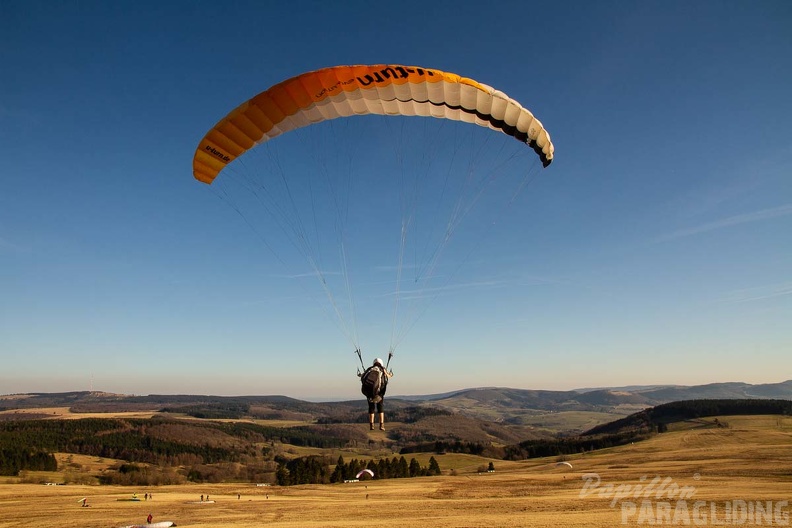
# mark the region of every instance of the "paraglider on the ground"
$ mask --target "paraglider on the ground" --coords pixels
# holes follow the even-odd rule
[[[176,525],[171,521],[162,521],[160,522],[148,522],[145,524],[140,524],[128,525],[120,528],[168,528]]]
[[[383,320],[390,318],[390,344],[381,348],[393,352],[436,298],[459,287],[451,282],[497,224],[533,178],[530,172],[537,164],[546,168],[554,159],[554,146],[545,127],[528,109],[499,90],[475,80],[435,69],[413,66],[380,64],[330,67],[301,74],[280,82],[236,107],[207,132],[198,145],[193,158],[193,174],[237,213],[289,272],[288,279],[302,284],[300,277],[316,277],[328,303],[321,306],[355,348],[361,350],[354,287],[365,284],[367,328],[384,328]],[[471,227],[471,240],[458,235],[463,223]],[[298,255],[309,268],[303,271],[289,258]],[[392,308],[379,308],[386,301]]]
[[[374,478],[374,473],[372,470],[368,469],[364,469],[362,470],[356,474],[356,479],[360,479],[365,476],[367,476],[370,478]]]

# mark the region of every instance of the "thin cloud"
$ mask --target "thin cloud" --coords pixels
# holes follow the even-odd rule
[[[559,284],[566,285],[573,284],[571,280],[559,278],[530,275],[525,275],[518,280],[518,285],[523,286],[531,286],[547,284]]]
[[[738,170],[739,177],[731,179],[727,182],[719,181],[717,186],[709,185],[705,188],[696,188],[669,203],[669,213],[684,218],[694,218],[714,212],[730,203],[737,203],[751,193],[757,190],[761,184],[757,173],[750,170]]]
[[[726,218],[694,227],[678,230],[658,238],[658,241],[666,241],[696,235],[702,233],[735,226],[760,221],[786,216],[792,214],[792,203],[787,205],[734,216]]]
[[[727,294],[724,298],[719,300],[719,302],[728,303],[738,303],[751,302],[792,295],[792,282],[781,283],[751,288],[736,290]]]
[[[452,291],[476,288],[489,287],[501,287],[512,282],[511,281],[499,280],[490,280],[488,281],[479,281],[473,282],[452,284],[441,286],[408,290],[406,289],[399,292],[400,294],[408,296],[414,295],[423,296],[429,296],[429,294],[436,294],[448,291]],[[393,292],[388,295],[396,295],[397,292]]]
[[[289,274],[273,275],[271,276],[276,278],[293,279],[297,279],[309,277],[317,277],[333,275],[340,275],[340,272],[332,271],[325,271],[317,272],[308,272],[296,274]]]
[[[374,267],[374,271],[385,272],[394,272],[399,270],[399,266],[393,265],[380,265]],[[419,266],[415,264],[403,264],[400,269],[417,269]]]
[[[477,289],[488,288],[493,289],[498,288],[520,286],[525,287],[546,284],[564,284],[568,283],[567,281],[551,278],[535,276],[526,276],[507,279],[493,279],[450,284],[431,287],[412,289],[403,289],[398,292],[394,291],[384,295],[387,296],[394,296],[398,294],[405,300],[417,299],[431,297],[435,297],[445,293],[471,289]]]

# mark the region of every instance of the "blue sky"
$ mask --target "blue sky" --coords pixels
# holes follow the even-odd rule
[[[357,397],[354,347],[340,330],[318,282],[297,277],[308,271],[277,235],[263,242],[215,190],[193,180],[191,162],[197,143],[214,123],[242,101],[293,75],[332,65],[392,63],[424,66],[457,73],[498,88],[530,108],[550,131],[557,152],[554,164],[534,177],[512,208],[488,203],[499,222],[476,239],[476,226],[455,238],[437,269],[453,269],[396,350],[393,394],[421,394],[478,386],[555,389],[636,384],[783,381],[792,373],[792,101],[792,5],[788,2],[598,2],[510,3],[406,2],[378,7],[369,2],[67,2],[5,1],[0,26],[0,304],[0,393],[94,389],[126,393],[282,394],[302,398]],[[368,216],[372,208],[387,209],[388,187],[361,184],[350,197],[353,281],[357,329],[365,360],[388,353],[392,305],[387,286],[374,288],[395,259],[379,243],[393,235],[393,225]],[[298,146],[271,142],[286,162],[307,159]],[[336,150],[324,146],[323,159],[332,159]]]

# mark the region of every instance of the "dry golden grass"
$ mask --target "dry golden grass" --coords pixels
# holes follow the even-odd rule
[[[110,467],[123,462],[116,459],[85,455],[66,453],[57,453],[56,457],[58,461],[58,466],[61,471],[72,469],[87,472],[93,474],[100,473]]]
[[[29,408],[0,411],[0,422],[5,417],[10,417],[14,415],[25,415],[37,419],[73,419],[94,418],[117,419],[147,419],[157,416],[163,416],[173,419],[179,419],[187,421],[199,422],[204,421],[183,413],[164,413],[157,409],[122,412],[117,411],[109,412],[72,412],[69,407],[48,407],[46,408]],[[222,422],[234,422],[253,423],[259,425],[273,427],[290,427],[308,425],[313,421],[297,420],[267,419],[217,419],[211,421]]]
[[[379,526],[394,527],[543,527],[574,526],[587,527],[640,526],[635,515],[622,524],[620,504],[610,507],[611,497],[592,493],[581,497],[585,473],[598,473],[602,485],[638,485],[645,476],[644,485],[657,476],[681,486],[691,486],[692,501],[716,501],[720,509],[726,501],[789,501],[792,497],[792,418],[766,417],[726,417],[719,419],[730,424],[728,428],[694,426],[656,436],[645,442],[567,458],[574,466],[573,470],[555,468],[555,458],[515,462],[495,461],[495,473],[476,474],[476,469],[488,460],[462,455],[436,456],[443,470],[455,469],[458,475],[316,486],[260,487],[251,484],[187,485],[139,489],[77,485],[49,486],[26,484],[0,484],[0,527],[67,527],[106,528],[143,522],[150,512],[156,521],[173,520],[179,527],[246,527],[273,526],[282,528]],[[154,493],[151,501],[127,502],[116,499],[131,497],[134,491],[141,499],[144,493]],[[82,460],[74,461],[100,470],[100,461]],[[216,501],[212,504],[195,504],[203,493]],[[81,508],[77,500],[87,496],[89,508]],[[747,521],[740,526],[756,525]]]
[[[72,419],[95,418],[139,418],[146,419],[160,413],[156,410],[146,411],[119,412],[105,413],[96,412],[86,413],[72,413],[69,407],[52,407],[50,408],[40,408],[18,409],[4,411],[0,411],[0,420],[3,415],[24,414],[37,416],[42,414],[41,418],[50,419]]]
[[[521,423],[526,425],[530,425],[540,430],[545,430],[550,432],[575,429],[580,430],[587,430],[604,423],[626,416],[627,412],[621,414],[587,411],[563,411],[558,412],[534,415],[522,418]]]

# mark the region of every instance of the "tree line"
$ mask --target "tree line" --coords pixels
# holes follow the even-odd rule
[[[421,452],[434,452],[440,454],[448,452],[470,454],[480,456],[492,456],[492,451],[491,446],[478,442],[467,442],[458,440],[450,441],[445,441],[440,440],[432,442],[425,442],[404,447],[400,450],[400,454],[405,454]]]
[[[409,462],[403,457],[383,458],[376,461],[372,459],[368,461],[353,459],[347,464],[340,455],[331,473],[329,463],[325,457],[319,456],[308,456],[287,460],[280,460],[276,474],[276,480],[279,485],[316,484],[335,483],[355,479],[357,474],[364,469],[370,469],[374,474],[374,479],[403,478],[436,475],[441,475],[441,469],[435,458],[431,456],[428,466],[422,466],[414,457]]]
[[[668,424],[686,420],[716,416],[733,415],[792,415],[792,401],[763,399],[701,399],[672,402],[647,409],[618,420],[592,428],[580,435],[546,440],[531,440],[504,447],[505,453],[504,458],[514,460],[539,457],[565,455],[613,447],[647,439],[656,434],[666,432]]]
[[[239,419],[250,413],[250,404],[232,401],[224,401],[217,403],[208,403],[175,407],[164,407],[161,412],[172,413],[183,413],[196,418],[203,419]]]
[[[247,457],[259,455],[261,450],[253,444],[268,442],[278,442],[305,447],[335,448],[345,446],[349,439],[332,436],[303,427],[286,428],[268,427],[247,423],[206,423],[192,424],[194,432],[181,438],[167,439],[155,437],[148,430],[155,426],[179,424],[184,422],[159,419],[131,419],[85,418],[78,420],[40,420],[0,422],[0,449],[22,452],[27,449],[37,452],[67,452],[150,464],[181,465],[188,458],[192,463],[209,464],[224,462],[238,462]],[[242,441],[224,446],[207,444],[201,440],[201,429],[218,430]]]
[[[575,454],[623,445],[649,438],[654,433],[647,431],[628,431],[622,433],[594,436],[579,436],[541,440],[530,440],[504,447],[504,460],[518,460],[532,458]]]
[[[672,402],[656,406],[615,421],[595,427],[584,433],[585,435],[609,434],[630,429],[635,430],[643,429],[648,431],[662,429],[664,425],[675,422],[692,419],[716,416],[739,415],[792,415],[792,401],[772,399],[702,399]]]
[[[0,475],[5,476],[17,476],[20,471],[28,470],[41,471],[57,471],[57,462],[55,458],[52,454],[37,450],[17,446],[11,447],[0,448]]]
[[[124,420],[88,418],[79,420],[45,420],[10,422],[0,424],[0,448],[14,448],[29,447],[35,450],[51,452],[64,452],[155,464],[168,463],[172,462],[171,458],[186,454],[193,455],[199,460],[208,463],[230,460],[238,460],[242,453],[237,449],[160,439],[146,434],[146,427],[151,424],[152,420]]]

